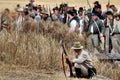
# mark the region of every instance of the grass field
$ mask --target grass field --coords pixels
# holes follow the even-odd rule
[[[46,24],[42,24],[41,26],[47,28],[45,27],[49,25],[51,26],[50,30],[52,30],[51,33],[48,31],[45,33],[35,34],[37,33],[21,33],[14,31],[10,34],[5,31],[4,30],[0,32],[0,80],[87,80],[87,79],[65,78],[62,70],[61,57],[62,50],[60,44],[59,42],[58,44],[59,39],[63,39],[66,45],[66,49],[69,54],[69,55],[73,56],[71,49],[70,51],[71,39],[73,42],[76,38],[77,37],[76,34],[71,35],[68,33],[68,29],[67,26],[60,23],[55,22],[57,23],[52,22],[51,24],[50,22]],[[110,78],[114,80],[120,80],[120,68],[119,66],[115,66],[109,63],[105,63],[98,61],[98,60],[94,55],[92,58],[94,64],[97,69],[98,74],[103,75]],[[73,5],[75,4],[77,9],[80,6],[84,6],[84,4],[87,8],[89,7],[87,4],[87,0],[65,0],[67,1],[61,0],[36,0],[35,4],[39,4],[44,5],[52,7],[51,8],[61,3],[65,2],[69,4],[69,5]],[[21,4],[23,7],[27,2],[28,4],[28,0],[0,0],[0,11],[1,11],[5,8],[11,8],[9,9],[13,10],[17,3]],[[120,4],[119,6],[120,1],[118,0],[112,0],[111,3],[116,5],[116,7],[120,8]],[[102,5],[104,10],[107,2],[107,0],[99,0]],[[88,79],[91,80],[106,80],[106,78],[100,79],[97,78],[93,79]],[[95,0],[89,0],[91,4],[92,5]],[[68,72],[68,71],[69,70],[65,71]]]

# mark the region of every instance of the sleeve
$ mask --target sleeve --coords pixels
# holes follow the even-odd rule
[[[75,63],[82,63],[87,60],[87,55],[85,54],[80,55],[77,59],[73,59],[72,62]]]

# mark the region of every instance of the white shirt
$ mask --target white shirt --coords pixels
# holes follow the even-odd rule
[[[71,32],[75,31],[75,29],[77,25],[77,21],[76,20],[72,20],[70,24],[70,28],[69,31]]]
[[[80,26],[79,29],[81,35],[83,31],[83,19],[81,19],[80,22]]]
[[[16,21],[16,23],[18,30],[20,30],[22,26],[24,20],[25,19],[21,16],[20,15]]]
[[[93,33],[93,25],[91,25],[91,29],[90,32]]]

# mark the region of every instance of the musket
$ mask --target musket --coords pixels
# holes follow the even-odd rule
[[[89,2],[89,0],[87,0],[87,2],[89,6],[90,9],[91,7],[91,6]]]
[[[107,11],[108,11],[110,4],[110,0],[108,0],[108,6]]]
[[[64,60],[63,56],[66,55],[64,56],[68,56],[68,55],[63,44],[62,45],[63,52],[62,55],[62,61],[64,72],[66,78],[66,76],[64,64]],[[67,58],[66,59],[66,63],[68,64],[70,72],[70,77],[74,77],[72,69],[72,65],[71,61]]]
[[[51,19],[52,19],[52,15],[50,5],[49,7],[49,14]]]

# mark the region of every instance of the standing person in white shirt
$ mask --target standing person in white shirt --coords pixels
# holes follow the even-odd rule
[[[70,27],[69,31],[71,32],[75,31],[76,27],[78,24],[74,16],[74,11],[73,10],[69,10],[68,12],[67,10],[68,23],[69,29]]]
[[[17,30],[20,30],[22,28],[24,20],[24,14],[23,16],[24,12],[23,14],[23,8],[19,8],[17,11],[17,17],[16,22]]]

